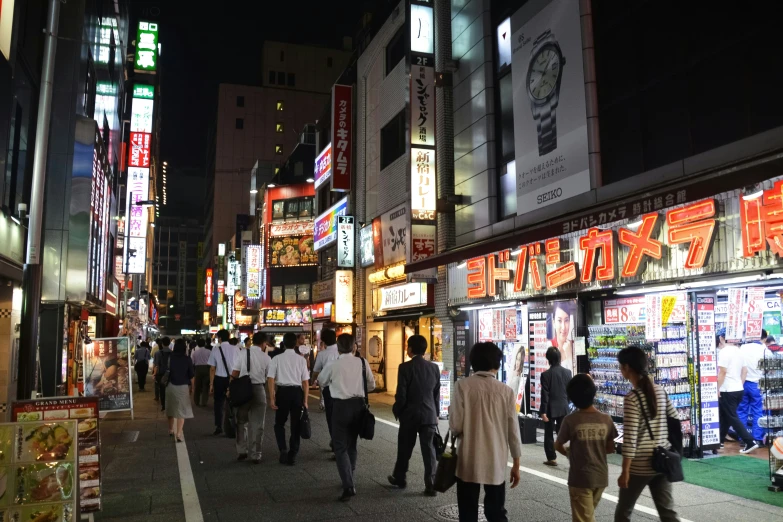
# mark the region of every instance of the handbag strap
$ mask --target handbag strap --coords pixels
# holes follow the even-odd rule
[[[225,357],[224,358],[224,354],[222,350],[222,346],[218,346],[221,357],[224,364],[224,367],[228,377],[229,373],[229,372]]]
[[[250,374],[250,348],[247,348],[247,369],[248,377]]]
[[[360,357],[360,358],[362,362],[362,380],[364,392],[365,404],[368,409],[369,409],[369,401],[366,380],[366,372],[365,359]]]
[[[642,411],[642,415],[645,421],[646,426],[652,442],[656,443],[653,433],[651,429],[649,421],[644,404],[641,396],[638,391],[639,390],[634,389],[633,391],[637,397]]]

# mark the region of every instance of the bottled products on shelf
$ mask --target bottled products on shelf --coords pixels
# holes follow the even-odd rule
[[[773,444],[776,437],[783,436],[783,397],[783,353],[765,350],[765,357],[758,362],[758,370],[763,371],[763,377],[759,383],[762,395],[764,411],[758,422],[759,426],[765,430],[765,443],[769,445]],[[771,450],[769,456],[770,480],[774,488],[783,488],[783,476],[776,471],[780,468],[780,462],[775,457]]]

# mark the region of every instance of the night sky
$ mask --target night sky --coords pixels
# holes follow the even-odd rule
[[[217,99],[217,87],[219,83],[261,84],[261,48],[264,40],[341,47],[343,35],[354,37],[365,0],[317,1],[268,1],[219,2],[202,9],[200,4],[175,3],[184,7],[161,13],[161,40],[162,124],[161,149],[162,157],[170,166],[206,168],[205,163],[208,131],[214,122]]]

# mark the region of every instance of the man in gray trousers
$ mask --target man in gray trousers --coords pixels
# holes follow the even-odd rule
[[[333,400],[332,427],[332,437],[338,470],[344,491],[338,500],[345,501],[356,495],[354,478],[357,459],[357,444],[360,422],[365,409],[365,385],[368,392],[375,389],[375,381],[371,370],[363,358],[354,356],[354,339],[350,334],[342,334],[337,338],[338,358],[326,367],[318,376],[319,385],[323,388],[328,386]]]

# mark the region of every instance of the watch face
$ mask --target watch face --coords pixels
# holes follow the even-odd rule
[[[532,97],[537,100],[543,100],[550,96],[556,87],[560,71],[560,54],[554,46],[543,46],[533,58],[528,73],[528,88]]]

